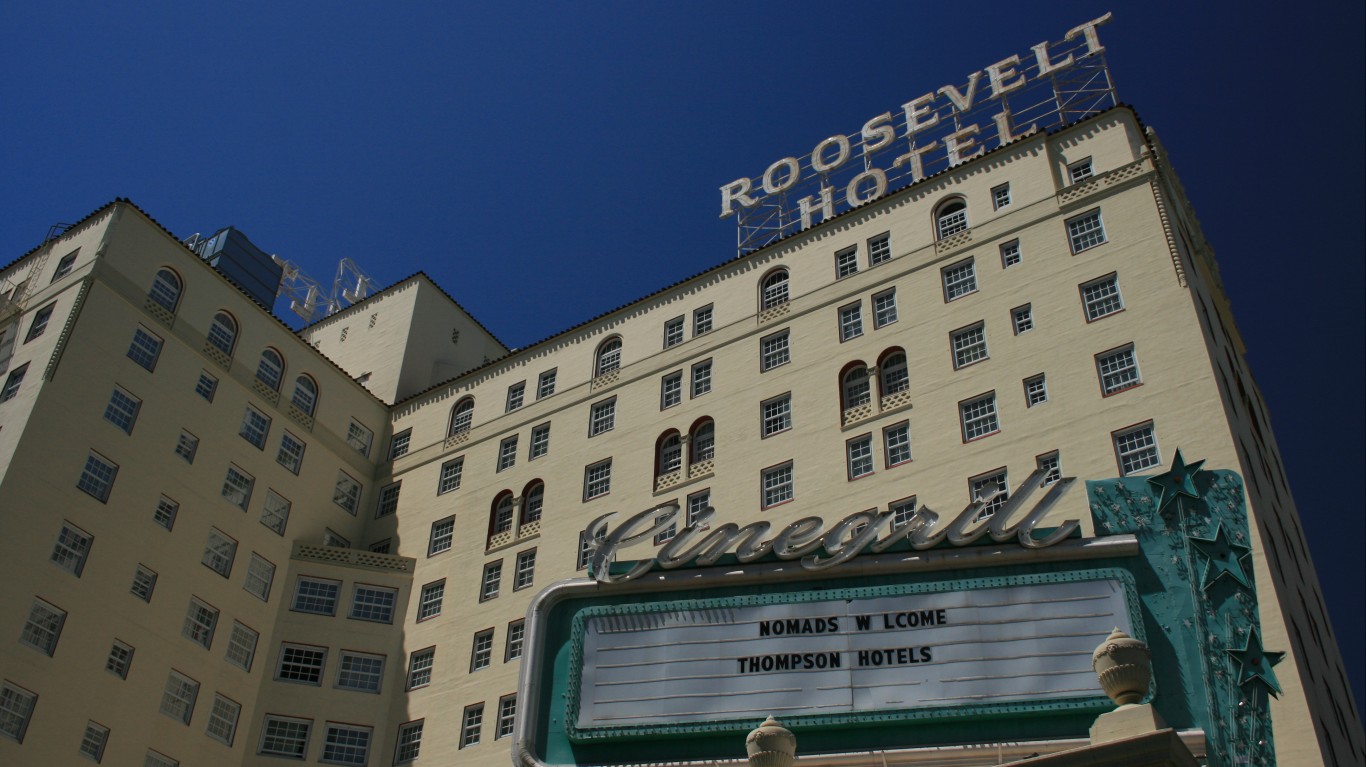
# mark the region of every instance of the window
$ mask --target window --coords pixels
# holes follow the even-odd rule
[[[487,601],[499,596],[501,584],[502,561],[498,560],[484,564],[480,587],[479,601]]]
[[[139,365],[150,372],[154,371],[162,346],[162,339],[139,327],[136,331],[126,355]]]
[[[766,509],[793,499],[793,471],[792,462],[763,470],[761,487],[762,493],[762,508]]]
[[[474,672],[488,667],[491,663],[493,640],[493,628],[483,631],[477,632],[474,636],[472,650],[470,672]]]
[[[958,369],[989,357],[983,322],[979,322],[974,325],[954,331],[951,335],[954,368]]]
[[[434,664],[435,647],[412,653],[410,657],[406,687],[410,690],[430,685]]]
[[[1007,268],[1020,264],[1022,259],[1019,240],[1016,239],[1000,244],[999,249],[1003,268]]]
[[[399,728],[396,739],[395,764],[400,764],[412,762],[419,756],[424,720],[402,724]]]
[[[842,409],[847,410],[869,404],[871,400],[871,386],[867,368],[860,364],[846,372],[841,382]]]
[[[52,303],[37,310],[34,315],[24,342],[27,343],[39,337],[44,333],[47,326],[55,309],[55,303]]]
[[[704,334],[711,331],[713,327],[713,306],[709,304],[693,311],[693,331],[694,337]]]
[[[1011,204],[1011,194],[1009,182],[991,189],[994,210],[998,210]]]
[[[67,614],[66,612],[40,599],[35,599],[32,604],[20,637],[20,642],[49,656],[53,655]]]
[[[135,568],[135,572],[129,592],[145,602],[150,602],[154,591],[158,575],[153,571],[139,563]]]
[[[615,398],[593,404],[590,413],[589,438],[613,429],[615,421]]]
[[[254,479],[231,464],[227,471],[224,484],[221,492],[222,496],[235,506],[245,511],[248,507],[254,484]]]
[[[92,721],[88,721],[79,747],[79,753],[99,764],[102,760],[109,732],[109,729]]]
[[[325,528],[322,538],[322,544],[329,547],[350,548],[350,544],[349,540],[340,535],[330,528]]]
[[[715,455],[715,430],[714,423],[711,419],[707,419],[694,425],[690,447],[692,453],[690,462],[694,465],[698,465],[705,461],[712,460]]]
[[[385,660],[384,656],[341,651],[336,688],[376,693],[380,691]]]
[[[965,203],[960,199],[954,199],[941,206],[936,213],[936,227],[938,236],[941,240],[968,229],[967,211]]]
[[[1048,397],[1045,374],[1040,374],[1029,378],[1025,378],[1023,382],[1027,407],[1031,407],[1048,402]]]
[[[594,376],[601,376],[619,369],[621,364],[622,342],[619,337],[613,337],[603,342],[599,347],[595,355]]]
[[[664,376],[661,380],[661,388],[660,409],[663,410],[680,404],[682,400],[682,371]]]
[[[1058,483],[1061,479],[1060,458],[1059,452],[1055,451],[1041,455],[1036,458],[1036,465],[1037,469],[1044,472],[1044,476],[1041,483],[1042,488]]]
[[[104,413],[105,420],[113,424],[126,433],[130,434],[134,426],[142,401],[120,388],[114,387],[109,402]]]
[[[216,390],[218,379],[204,371],[201,371],[194,390],[194,392],[210,403],[213,401]]]
[[[278,534],[283,536],[286,528],[292,504],[289,500],[278,494],[273,490],[268,490],[266,498],[262,508],[260,519],[261,523]]]
[[[499,472],[514,466],[516,460],[518,445],[518,436],[514,435],[503,439],[500,443],[496,469]]]
[[[247,406],[239,432],[240,436],[258,449],[264,449],[265,444],[270,425],[270,419],[253,407]]]
[[[891,289],[873,296],[874,322],[874,328],[880,328],[897,321],[898,317],[897,310],[895,289]]]
[[[679,433],[672,430],[659,440],[656,450],[656,460],[655,473],[657,477],[665,476],[680,470],[682,465],[682,442]]]
[[[518,553],[516,559],[513,589],[518,590],[533,585],[536,557],[536,549],[530,549]]]
[[[917,500],[916,495],[908,498],[893,502],[889,505],[889,509],[892,513],[893,517],[892,525],[893,529],[900,529],[911,523],[914,517],[917,506]]]
[[[131,661],[135,648],[116,639],[112,644],[106,663],[106,670],[125,680],[131,667]]]
[[[445,580],[444,579],[423,586],[420,593],[417,621],[425,620],[441,614],[444,594]]]
[[[460,741],[460,748],[470,747],[479,744],[482,725],[483,713],[483,703],[465,707],[463,714]]]
[[[496,497],[491,511],[490,530],[490,537],[511,531],[514,520],[514,498],[511,491],[505,491]]]
[[[372,728],[329,723],[328,723],[323,744],[323,751],[320,761],[325,763],[347,765],[365,765],[368,761],[368,753],[372,732]]]
[[[297,583],[292,609],[293,611],[329,616],[335,615],[340,585],[339,581],[329,580],[307,577],[300,577]]]
[[[68,254],[60,259],[56,267],[53,278],[50,282],[50,285],[70,273],[73,267],[79,253],[79,249]]]
[[[788,303],[789,298],[788,273],[783,269],[779,269],[764,278],[761,284],[761,298],[760,309],[764,310]]]
[[[767,371],[790,362],[789,332],[785,330],[781,332],[761,339],[761,371]]]
[[[213,316],[207,335],[207,340],[210,345],[230,357],[233,353],[237,331],[237,325],[231,316],[224,312],[218,312]]]
[[[410,427],[392,436],[390,444],[389,459],[392,460],[405,455],[409,452],[412,431]]]
[[[381,488],[376,511],[376,518],[387,516],[396,513],[401,487],[401,480]]]
[[[600,530],[596,536],[590,537],[586,530],[580,532],[578,553],[576,561],[576,570],[582,570],[587,568],[597,547],[605,540],[606,534],[605,530]]]
[[[280,388],[284,373],[284,364],[283,359],[279,353],[273,349],[267,348],[261,355],[256,373],[257,380],[266,385],[270,390],[278,392]]]
[[[1032,305],[1027,304],[1013,309],[1011,313],[1013,330],[1015,335],[1019,335],[1034,329],[1034,322],[1032,318]]]
[[[153,750],[149,749],[146,754],[144,760],[143,767],[180,767],[180,762]]]
[[[22,743],[37,697],[36,694],[6,681],[0,687],[0,733]]]
[[[999,431],[999,423],[997,415],[994,391],[970,400],[966,400],[959,403],[960,412],[964,441],[970,441]]]
[[[456,517],[452,516],[432,523],[429,541],[428,557],[449,550],[452,546],[455,521]]]
[[[206,649],[210,648],[219,615],[218,610],[192,597],[189,604],[182,630],[182,635]]]
[[[1116,432],[1112,436],[1122,477],[1150,468],[1160,466],[1161,462],[1152,421],[1135,427]]]
[[[264,601],[268,601],[274,574],[276,569],[274,564],[254,553],[249,561],[247,573],[243,585],[244,590]]]
[[[443,463],[441,467],[437,495],[453,491],[460,487],[462,475],[463,457],[457,457]]]
[[[199,442],[198,438],[194,435],[183,430],[178,437],[175,454],[180,457],[188,463],[192,464],[197,453],[197,449]]]
[[[516,694],[502,697],[499,702],[499,710],[495,736],[495,740],[512,735],[515,727],[516,703]]]
[[[531,432],[530,444],[528,456],[528,460],[534,460],[548,454],[550,435],[550,423],[545,423],[533,428]]]
[[[206,730],[208,736],[225,744],[231,746],[234,740],[238,720],[241,708],[240,704],[219,694],[215,694]]]
[[[1101,217],[1100,210],[1096,209],[1066,221],[1071,250],[1075,254],[1107,242]]]
[[[540,520],[542,516],[544,500],[544,484],[540,482],[532,482],[524,492],[524,497],[521,524],[526,525]]]
[[[156,274],[148,294],[150,299],[170,312],[175,312],[181,290],[181,282],[177,275],[168,269],[162,268]]]
[[[855,245],[836,252],[835,257],[836,278],[841,279],[858,273],[857,249]]]
[[[390,554],[393,543],[391,538],[388,538],[370,543],[367,547],[368,551],[379,554]]]
[[[908,421],[884,428],[883,433],[886,464],[888,468],[908,462],[912,459],[909,426]]]
[[[691,384],[691,397],[698,397],[711,391],[712,385],[712,360],[707,360],[693,365],[691,371],[692,375]]]
[[[685,317],[679,316],[666,322],[664,328],[664,333],[663,348],[669,348],[681,344],[684,340]]]
[[[190,723],[200,683],[173,670],[169,674],[164,690],[160,707],[160,712],[186,725]]]
[[[6,380],[4,387],[0,391],[0,402],[4,402],[14,398],[18,392],[30,363],[25,363],[13,369]]]
[[[906,355],[899,350],[885,356],[879,364],[879,370],[881,393],[883,397],[903,391],[909,390],[909,376]]]
[[[510,412],[519,408],[523,405],[526,385],[524,381],[509,386],[507,392],[505,408],[505,412]]]
[[[889,233],[885,233],[869,239],[867,242],[870,267],[878,265],[891,259],[890,238]]]
[[[306,415],[310,416],[314,415],[318,397],[318,390],[316,382],[310,377],[306,375],[301,375],[296,380],[295,387],[291,399],[291,403]]]
[[[791,414],[791,398],[790,393],[762,402],[761,409],[762,438],[790,429],[792,425]]]
[[[349,618],[380,623],[391,624],[393,619],[393,613],[397,595],[397,589],[355,584],[353,594],[352,605]]]
[[[245,670],[250,671],[259,636],[257,632],[242,624],[234,621],[225,656],[227,661]]]
[[[557,374],[557,369],[551,369],[540,374],[538,379],[537,390],[537,400],[553,395],[555,391]]]
[[[88,457],[80,477],[77,483],[78,488],[102,502],[107,501],[118,470],[118,466],[105,460],[102,456],[92,452]]]
[[[339,471],[334,489],[333,502],[353,516],[357,513],[361,492],[361,485],[343,471]]]
[[[1093,176],[1093,167],[1092,158],[1088,157],[1084,159],[1068,166],[1068,174],[1070,183],[1074,184]]]
[[[862,335],[863,331],[861,313],[861,302],[839,308],[839,321],[840,341],[846,341]]]
[[[984,505],[974,521],[991,517],[1004,506],[1009,497],[1006,471],[1003,469],[992,473],[976,477],[970,480],[971,495],[970,500],[974,502],[981,501]]]
[[[91,535],[67,522],[62,525],[49,560],[58,566],[80,577],[93,540]]]
[[[373,432],[354,420],[350,422],[346,439],[347,444],[364,456],[369,456],[373,438]]]
[[[521,657],[523,648],[525,625],[523,620],[517,620],[509,623],[506,634],[505,651],[505,662],[517,659]]]
[[[312,720],[290,718],[268,715],[265,718],[262,739],[259,752],[264,755],[282,756],[301,760],[305,758]]]
[[[1132,344],[1096,355],[1096,364],[1103,394],[1109,395],[1140,385],[1141,379]]]
[[[944,268],[941,273],[946,303],[978,291],[978,287],[975,272],[975,262],[970,258],[969,260]]]
[[[694,526],[703,513],[710,508],[710,489],[706,489],[690,494],[687,498],[687,504],[685,526],[690,527]]]
[[[847,451],[847,467],[849,480],[856,479],[873,473],[873,452],[871,435],[864,435],[847,441],[846,445]]]
[[[1082,298],[1088,322],[1093,321],[1122,310],[1124,306],[1117,282],[1117,274],[1110,275],[1082,285],[1081,290]]]
[[[327,652],[326,648],[298,645],[282,644],[275,680],[297,682],[319,686],[325,665]]]
[[[211,528],[201,560],[201,563],[225,577],[229,576],[235,556],[237,542],[216,528]]]

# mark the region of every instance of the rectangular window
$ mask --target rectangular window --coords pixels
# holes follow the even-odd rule
[[[710,489],[706,489],[690,494],[687,498],[687,507],[686,512],[685,527],[691,527],[695,525],[701,517],[710,507]]]
[[[1000,244],[999,249],[1003,268],[1007,268],[1020,264],[1022,259],[1019,240],[1016,239]]]
[[[270,419],[253,407],[248,406],[245,411],[244,417],[238,434],[248,442],[259,449],[264,449],[270,425]]]
[[[241,705],[219,694],[215,694],[206,730],[208,736],[225,744],[232,746],[241,709]]]
[[[654,545],[659,546],[673,539],[677,533],[677,521],[670,523],[667,527],[654,535],[653,540]],[[665,516],[667,512],[662,512],[655,518],[658,520]]]
[[[557,369],[551,369],[540,374],[538,378],[537,395],[538,400],[554,394],[556,385]]]
[[[456,490],[460,487],[462,477],[463,457],[457,457],[443,463],[441,467],[437,494],[439,495]]]
[[[1088,157],[1080,161],[1073,163],[1068,166],[1068,174],[1070,183],[1074,184],[1093,176],[1093,167],[1092,158]]]
[[[545,423],[533,428],[531,432],[528,460],[534,460],[548,454],[550,435],[550,423]]]
[[[408,454],[410,447],[412,433],[412,429],[410,428],[393,435],[390,445],[389,457],[390,461]]]
[[[501,471],[511,468],[515,465],[518,447],[518,436],[514,435],[504,439],[500,442],[496,470]]]
[[[955,369],[959,369],[989,357],[983,322],[979,322],[974,325],[951,332],[951,342]]]
[[[1148,423],[1113,433],[1112,437],[1121,474],[1125,476],[1161,465],[1161,461],[1153,423]]]
[[[153,750],[149,749],[146,754],[144,760],[143,767],[180,767],[180,762]]]
[[[55,303],[53,303],[41,308],[35,312],[28,332],[23,343],[27,343],[39,337],[44,333],[46,328],[55,309]]]
[[[1048,402],[1048,397],[1045,374],[1040,374],[1029,378],[1025,378],[1023,382],[1027,407],[1031,407]]]
[[[883,429],[886,466],[891,467],[908,462],[912,459],[909,426],[909,422],[903,422]]]
[[[393,622],[393,614],[397,596],[397,589],[357,584],[354,587],[350,619],[389,624]]]
[[[841,279],[858,273],[857,249],[855,245],[835,252],[835,258],[836,278]]]
[[[509,386],[507,392],[505,408],[505,412],[510,412],[523,406],[526,385],[524,381]]]
[[[474,672],[488,667],[491,663],[494,630],[489,629],[484,631],[477,632],[474,636],[472,650],[470,672]]]
[[[1111,274],[1105,277],[1081,285],[1082,298],[1088,323],[1123,310],[1124,306],[1117,282],[1117,275]]]
[[[505,650],[505,662],[520,658],[522,654],[525,628],[524,620],[517,620],[508,624],[506,635]]]
[[[49,560],[61,568],[80,577],[91,546],[93,542],[93,536],[65,521],[60,530]]]
[[[609,494],[611,485],[611,459],[585,467],[584,500],[588,500]]]
[[[259,637],[259,633],[240,623],[234,621],[225,656],[226,661],[250,672]]]
[[[682,371],[664,376],[661,381],[660,409],[663,410],[680,404],[682,400]]]
[[[455,517],[451,516],[432,523],[429,541],[428,557],[452,549]]]
[[[420,594],[417,620],[424,620],[441,615],[444,596],[445,579],[422,586]]]
[[[154,370],[158,360],[163,340],[140,327],[136,331],[127,353],[129,358],[150,372]]]
[[[264,755],[281,756],[301,760],[305,758],[312,720],[290,718],[268,715],[264,719],[263,733],[259,753]]]
[[[88,721],[79,747],[79,753],[97,763],[101,763],[109,733],[109,729],[92,721]]]
[[[373,432],[354,420],[350,422],[346,439],[347,444],[364,456],[369,456],[370,451],[373,439]]]
[[[793,466],[790,462],[779,466],[763,470],[761,488],[762,508],[769,508],[790,500],[794,497],[793,474]]]
[[[346,765],[366,765],[368,761],[368,753],[372,732],[372,728],[332,723],[328,722],[323,745],[323,751],[320,761],[324,763]]]
[[[164,690],[159,712],[186,725],[190,723],[199,688],[198,682],[173,670],[169,674]]]
[[[224,577],[229,577],[235,557],[237,541],[228,536],[216,528],[211,528],[208,535],[204,551],[200,562]]]
[[[604,541],[606,535],[605,530],[600,530],[597,536],[590,537],[586,531],[581,531],[579,535],[579,542],[578,553],[576,561],[576,570],[582,570],[588,567],[596,547]]]
[[[915,495],[911,497],[892,502],[888,507],[893,516],[892,525],[893,529],[900,529],[911,523],[917,508],[917,499]]]
[[[182,635],[206,649],[210,648],[219,615],[218,610],[192,597],[189,603],[182,630]]]
[[[840,341],[846,341],[862,335],[863,331],[861,313],[861,303],[855,303],[839,308],[839,323]]]
[[[485,563],[481,580],[479,598],[481,602],[490,600],[499,596],[501,584],[502,560]]]
[[[961,421],[964,441],[970,441],[999,431],[999,423],[995,401],[995,395],[994,391],[984,395],[968,400],[959,403]]]
[[[376,510],[376,518],[380,518],[386,516],[396,513],[400,495],[401,485],[401,480],[384,487],[380,492]]]
[[[113,424],[125,433],[131,434],[141,405],[141,400],[133,396],[119,387],[115,387],[111,394],[110,400],[104,413],[105,420]]]
[[[273,490],[268,490],[262,509],[260,523],[282,536],[286,528],[291,508],[291,502],[278,494]]]
[[[589,438],[613,429],[615,422],[615,398],[592,404],[590,413]]]
[[[873,473],[874,460],[871,435],[865,435],[846,441],[847,455],[847,467],[849,480],[856,479]]]
[[[946,303],[978,291],[978,287],[975,272],[975,262],[971,259],[945,268],[941,272],[945,299]]]
[[[222,497],[245,512],[248,507],[254,484],[254,478],[234,466],[230,466],[226,473],[225,480],[221,493]]]
[[[1032,316],[1032,304],[1027,304],[1011,310],[1012,327],[1015,335],[1020,335],[1034,329],[1034,322]]]
[[[275,680],[295,682],[319,686],[325,665],[327,652],[326,648],[300,645],[282,644]]]
[[[500,739],[512,735],[515,727],[516,705],[516,694],[502,697],[499,702],[499,711],[495,739]]]
[[[106,663],[106,670],[122,679],[126,679],[131,666],[131,662],[134,652],[134,648],[116,639],[112,644]]]
[[[761,406],[762,438],[790,429],[792,425],[791,410],[791,397],[790,393],[763,402]]]
[[[693,331],[694,337],[704,334],[711,331],[713,326],[713,306],[709,304],[693,311]]]
[[[179,505],[177,502],[164,496],[159,498],[157,505],[154,510],[153,521],[167,530],[172,530],[178,513]]]
[[[1009,497],[1006,471],[1003,469],[970,479],[970,500],[974,502],[982,501],[983,507],[974,520],[982,520],[992,516],[1005,505]]]
[[[1009,182],[995,187],[991,189],[994,210],[998,210],[1011,204],[1011,194]]]
[[[707,360],[693,365],[691,371],[692,375],[691,382],[691,397],[695,398],[711,391],[712,385],[712,360]]]
[[[1046,487],[1055,484],[1060,481],[1061,477],[1060,460],[1060,454],[1056,451],[1037,456],[1036,459],[1036,468],[1045,473],[1041,483],[1041,487]]]
[[[77,483],[78,488],[102,502],[107,501],[118,471],[118,466],[106,460],[98,454],[92,451],[88,456],[81,475]]]
[[[870,266],[875,266],[885,262],[891,259],[890,238],[889,233],[885,233],[869,239],[867,242]]]
[[[6,681],[0,687],[0,733],[22,743],[37,697],[35,693]]]
[[[334,489],[333,502],[353,516],[357,513],[361,492],[360,484],[343,471],[339,471]]]
[[[1118,349],[1096,355],[1096,364],[1103,394],[1110,395],[1137,386],[1142,382],[1133,346],[1129,345]]]
[[[140,563],[136,568],[130,589],[130,593],[145,602],[150,602],[156,585],[158,574]]]
[[[530,549],[518,553],[516,560],[516,566],[514,578],[514,591],[531,586],[534,580],[534,576],[536,557],[536,549]]]
[[[460,741],[460,749],[476,745],[480,742],[484,705],[480,703],[465,708],[463,714]]]
[[[410,655],[406,687],[410,690],[424,687],[430,684],[434,665],[435,648],[433,647],[415,652]]]
[[[895,289],[891,289],[873,296],[874,320],[874,328],[880,328],[895,322],[898,318]]]
[[[341,581],[330,580],[308,577],[300,577],[297,582],[296,591],[291,609],[295,611],[320,615],[335,616]]]
[[[339,660],[336,687],[342,689],[376,693],[380,692],[385,660],[384,656],[346,651],[341,651]]]
[[[1090,249],[1106,242],[1106,237],[1101,216],[1100,210],[1096,209],[1071,219],[1066,222],[1071,249],[1074,254]]]
[[[424,722],[420,720],[415,722],[411,722],[400,725],[396,739],[395,764],[404,764],[412,762],[419,756]]]
[[[684,317],[680,316],[665,322],[663,348],[669,348],[681,344],[684,340],[684,335],[685,321]]]
[[[49,284],[55,283],[56,281],[70,273],[73,267],[79,253],[79,249],[61,258],[57,265],[52,279]]]
[[[374,542],[368,545],[367,550],[373,553],[384,554],[390,554],[392,546],[392,539],[387,538],[382,540]]]
[[[2,390],[0,388],[0,402],[4,402],[14,398],[17,395],[30,363],[24,363],[11,371]]]
[[[304,442],[287,431],[283,431],[279,449],[276,458],[277,462],[295,475],[299,473],[305,448]]]
[[[761,371],[767,371],[790,362],[789,332],[785,330],[781,332],[761,339]]]
[[[201,372],[197,381],[194,392],[210,403],[213,401],[218,383],[218,379],[206,372]]]
[[[175,450],[175,454],[184,460],[188,463],[192,464],[197,453],[199,439],[194,435],[186,431],[182,431],[178,438]]]
[[[49,656],[54,653],[67,613],[59,608],[40,599],[35,599],[32,604],[20,637],[20,642]]]
[[[248,569],[243,586],[244,590],[264,601],[269,601],[269,595],[275,572],[275,565],[253,552],[249,562]]]

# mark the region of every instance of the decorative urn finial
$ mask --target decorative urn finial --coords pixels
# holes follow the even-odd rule
[[[790,731],[783,727],[770,715],[759,727],[750,732],[746,738],[746,750],[751,767],[790,767],[794,763],[796,750],[796,738]]]
[[[1093,668],[1105,693],[1119,706],[1137,704],[1146,696],[1151,680],[1151,652],[1146,644],[1115,628],[1093,653]]]

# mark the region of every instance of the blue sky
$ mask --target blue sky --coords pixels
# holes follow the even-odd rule
[[[1363,8],[1361,3],[1205,4],[1184,2],[912,3],[507,3],[472,4],[272,3],[52,3],[17,0],[0,5],[0,202],[8,212],[0,229],[0,264],[38,245],[50,224],[76,220],[115,197],[129,197],[180,237],[236,224],[258,244],[328,282],[340,257],[354,258],[383,285],[424,269],[510,346],[523,346],[733,256],[735,225],[718,219],[719,186],[814,144],[979,68],[1111,10],[1115,19],[1100,30],[1119,93],[1165,142],[1217,254],[1254,372],[1264,392],[1359,704],[1363,704],[1363,501],[1363,285],[1363,124]]]

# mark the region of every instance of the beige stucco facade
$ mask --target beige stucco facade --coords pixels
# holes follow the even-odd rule
[[[1264,645],[1292,654],[1276,671],[1284,692],[1271,705],[1279,764],[1319,764],[1361,753],[1361,733],[1261,397],[1251,379],[1208,245],[1159,146],[1128,109],[1118,108],[1050,135],[1033,135],[514,353],[420,273],[296,334],[258,307],[130,203],[113,203],[0,272],[18,291],[0,314],[0,379],[29,364],[13,398],[0,404],[0,509],[9,533],[0,544],[8,584],[0,608],[0,638],[24,636],[36,599],[65,614],[50,651],[26,641],[0,642],[0,677],[35,700],[21,739],[0,737],[0,762],[31,764],[74,761],[88,722],[108,729],[105,764],[141,764],[149,748],[182,764],[253,764],[294,746],[273,736],[299,734],[306,762],[323,759],[329,733],[368,733],[365,765],[393,764],[412,751],[420,721],[420,763],[507,764],[510,729],[504,716],[517,690],[516,630],[534,593],[556,580],[584,576],[581,531],[596,517],[704,498],[721,522],[828,520],[909,500],[953,516],[973,499],[973,480],[1004,473],[1011,489],[1055,453],[1063,475],[1099,479],[1123,474],[1117,439],[1130,433],[1153,437],[1156,452],[1138,474],[1169,466],[1176,451],[1246,477]],[[338,688],[343,659],[381,659],[377,692]],[[394,596],[389,622],[349,618],[356,587]],[[1138,380],[1106,394],[1097,364],[1130,348]],[[64,524],[91,537],[77,574],[52,557]],[[336,585],[335,616],[297,611],[300,583]],[[104,500],[77,486],[92,453],[118,469]],[[198,684],[188,726],[163,696],[174,674]],[[320,667],[317,682],[280,680],[284,653],[299,648]],[[162,268],[174,269],[184,286],[172,312],[147,296]],[[1077,518],[1091,537],[1085,492],[1073,491],[1050,514],[1046,527]],[[208,342],[211,317],[227,310],[240,326],[229,357]],[[1088,317],[1086,288],[1113,278],[1123,305]],[[129,430],[104,416],[116,386],[142,403]],[[237,544],[227,576],[203,562],[214,529]],[[962,408],[990,396],[995,425],[969,440]],[[953,197],[966,202],[966,229],[939,238],[935,217]],[[151,371],[127,354],[137,328],[164,341]],[[263,349],[275,348],[286,362],[278,393],[256,377]],[[874,370],[867,401],[842,395],[841,377],[861,364]],[[185,621],[195,603],[218,611],[207,649]],[[236,625],[259,635],[248,665],[227,658]],[[270,493],[292,502],[283,534],[261,521]],[[215,699],[240,705],[230,738],[213,735]],[[763,310],[761,282],[785,268],[788,297]],[[986,345],[955,362],[954,335],[981,325]],[[300,374],[317,383],[316,411],[310,416],[291,401]],[[106,670],[113,641],[135,648],[125,676]],[[249,407],[269,420],[262,448],[243,435]],[[264,601],[252,589],[254,556],[275,568]],[[157,573],[150,601],[128,592],[138,566]],[[47,332],[25,343],[33,313],[56,302]],[[253,480],[250,500],[224,492],[230,469]],[[285,434],[306,445],[296,473],[279,451]],[[686,438],[676,470],[659,451],[672,432]],[[619,338],[620,368],[599,374],[597,357]],[[182,431],[199,439],[192,464],[175,452]],[[155,520],[163,497],[180,505],[171,529]],[[410,665],[430,652],[430,679],[411,684]],[[789,402],[786,420],[766,421],[764,403]],[[852,247],[857,270],[839,276],[836,256]],[[905,353],[909,386],[894,382],[894,354]],[[970,260],[974,289],[947,288]],[[714,454],[695,454],[707,422],[714,432]],[[1077,248],[1073,221],[1099,231]],[[211,400],[197,390],[203,373],[218,380]],[[1068,169],[1090,158],[1092,174],[1074,181]],[[343,474],[361,486],[351,514]],[[60,259],[75,251],[70,273],[52,280]],[[859,306],[861,333],[847,331],[852,306]],[[513,516],[499,516],[499,500],[510,494]],[[868,439],[872,470],[856,460]],[[473,399],[468,426],[454,412]]]

